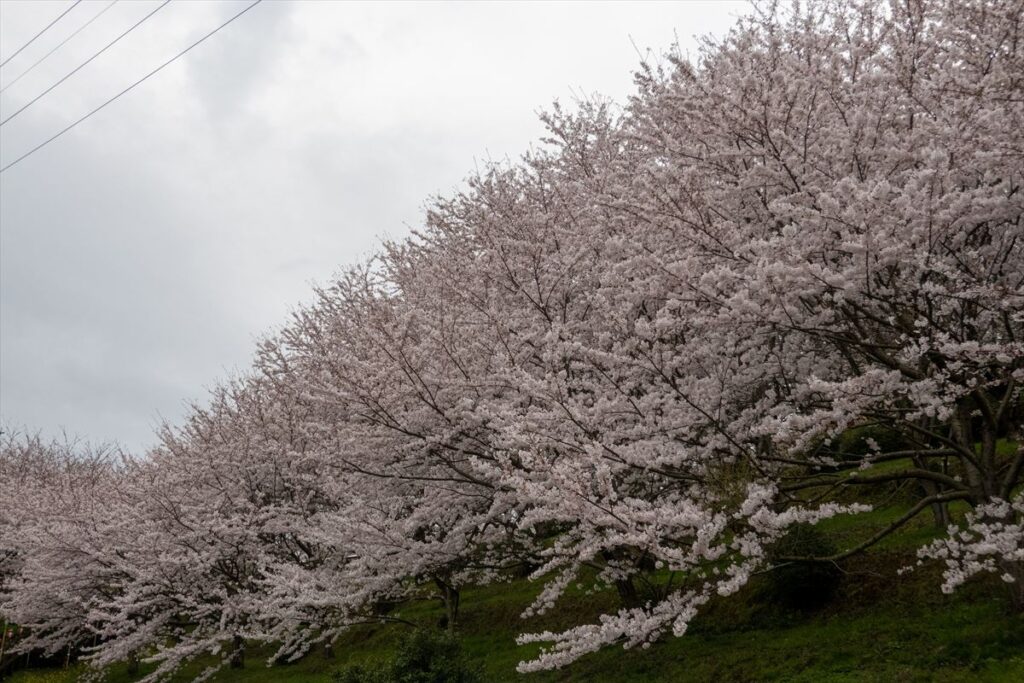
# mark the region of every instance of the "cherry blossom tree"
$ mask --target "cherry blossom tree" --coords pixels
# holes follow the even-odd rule
[[[320,447],[334,506],[316,517],[316,534],[335,551],[335,561],[317,568],[316,586],[336,586],[347,615],[334,615],[339,626],[364,617],[366,609],[383,600],[394,601],[425,582],[436,586],[446,609],[449,628],[456,624],[461,587],[468,582],[486,580],[519,557],[528,541],[514,534],[515,498],[494,486],[492,433],[476,408],[488,387],[474,385],[477,367],[486,357],[478,355],[473,338],[454,338],[442,319],[432,317],[444,307],[439,301],[431,311],[411,300],[404,288],[418,289],[420,285],[385,277],[379,269],[393,266],[386,261],[375,268],[355,268],[319,293],[317,304],[300,313],[293,324],[263,350],[261,363],[264,373],[298,385],[316,406],[308,428]],[[323,603],[323,594],[309,595],[311,603]],[[407,269],[408,278],[418,277],[416,269]]]
[[[931,2],[888,7],[837,3],[786,13],[769,7],[718,44],[709,44],[697,66],[675,59],[666,72],[649,69],[625,120],[606,137],[596,120],[552,118],[556,152],[528,160],[526,167],[484,177],[463,198],[439,205],[418,250],[431,252],[416,267],[443,267],[430,292],[462,288],[461,299],[490,314],[473,336],[494,336],[509,349],[495,384],[517,388],[517,401],[502,397],[485,412],[512,454],[501,475],[527,506],[522,523],[553,521],[575,525],[560,536],[543,571],[569,568],[553,586],[565,586],[578,564],[602,557],[617,584],[648,557],[682,570],[723,558],[687,554],[707,546],[698,532],[723,513],[735,523],[767,493],[773,513],[787,515],[737,546],[732,590],[760,563],[779,526],[822,511],[804,507],[831,492],[901,479],[919,482],[925,494],[897,523],[834,558],[786,558],[832,561],[863,549],[924,511],[957,499],[982,507],[1020,486],[1021,454],[999,452],[998,439],[1020,438],[1021,298],[1019,91],[1016,5]],[[610,627],[572,633],[541,666],[566,663],[579,651],[619,639],[633,644],[656,635],[695,603],[677,601],[674,608],[622,612]],[[833,446],[841,433],[869,424],[897,433],[903,446],[886,452],[875,444],[866,457],[846,458]],[[670,526],[692,504],[692,532]],[[874,472],[874,463],[907,462],[901,469]]]
[[[242,666],[246,640],[269,640],[274,633],[266,620],[266,582],[280,564],[311,565],[321,560],[315,542],[299,533],[303,521],[324,505],[316,463],[306,457],[306,440],[298,424],[303,408],[300,400],[255,377],[227,383],[215,390],[208,406],[195,408],[186,425],[179,429],[164,428],[161,445],[133,470],[131,480],[135,498],[132,546],[118,555],[122,578],[110,599],[97,605],[89,617],[103,644],[93,659],[98,667],[120,660],[142,659],[159,664],[144,680],[159,680],[201,654],[222,654],[218,665],[208,667],[202,677],[209,677],[222,665]]]
[[[0,505],[3,509],[4,576],[0,589],[0,610],[5,622],[17,624],[23,629],[15,651],[52,654],[89,645],[93,635],[87,619],[91,608],[106,597],[109,584],[117,575],[114,544],[118,536],[117,520],[110,514],[122,499],[120,460],[111,447],[96,447],[70,440],[47,442],[37,435],[4,434],[0,449]]]
[[[553,609],[568,586],[589,577],[616,590],[621,603],[594,623],[519,638],[548,645],[520,671],[556,668],[607,645],[646,646],[668,633],[681,636],[705,603],[738,592],[755,572],[772,570],[772,545],[795,524],[864,511],[866,495],[891,481],[910,482],[918,493],[904,514],[870,537],[829,557],[782,557],[782,562],[835,562],[864,550],[929,511],[947,535],[920,549],[920,559],[946,562],[945,591],[980,573],[994,573],[1010,586],[1014,606],[1024,608],[1021,487],[1024,482],[1024,178],[1024,52],[1020,39],[1024,8],[1012,0],[914,0],[888,3],[833,0],[786,7],[764,3],[719,41],[707,40],[694,62],[675,54],[640,69],[636,94],[623,110],[597,99],[545,114],[548,136],[518,162],[489,166],[452,197],[433,199],[422,229],[338,276],[280,330],[261,343],[251,374],[218,387],[181,427],[163,429],[161,446],[137,462],[56,456],[36,442],[4,446],[0,472],[24,506],[0,498],[2,612],[32,627],[35,647],[57,648],[96,637],[95,665],[145,657],[159,666],[146,680],[159,680],[202,653],[221,653],[220,664],[240,664],[246,640],[279,643],[276,657],[298,657],[356,623],[403,618],[386,607],[434,588],[454,629],[464,586],[508,579],[510,571],[527,565],[544,585],[525,618]],[[949,514],[953,500],[972,509],[962,521]]]

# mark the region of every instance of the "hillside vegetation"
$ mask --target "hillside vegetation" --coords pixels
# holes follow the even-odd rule
[[[898,569],[915,564],[913,549],[936,532],[927,520],[921,519],[858,558],[845,562],[835,595],[819,609],[808,612],[779,605],[767,576],[759,575],[736,597],[715,601],[682,638],[669,637],[647,649],[610,648],[584,658],[561,671],[517,675],[515,663],[532,655],[531,648],[515,646],[515,636],[525,628],[519,614],[536,595],[540,585],[523,579],[467,590],[457,636],[468,659],[482,665],[484,682],[520,681],[527,683],[574,681],[602,683],[791,681],[809,683],[900,682],[926,681],[976,683],[1024,680],[1024,616],[1008,613],[1003,587],[995,580],[973,582],[968,588],[948,597],[934,590],[941,578],[937,567],[924,566],[898,576]],[[401,635],[412,627],[391,624],[357,626],[335,643],[333,659],[315,651],[295,663],[267,667],[265,660],[274,649],[255,646],[248,651],[246,669],[221,671],[213,680],[259,683],[331,683],[333,674],[353,664],[376,666],[393,655]],[[531,628],[559,628],[591,618],[614,606],[617,598],[612,589],[587,596],[571,588],[557,610],[542,619],[529,621]],[[903,507],[896,505],[855,517],[839,518],[821,524],[832,540],[853,543],[899,515]],[[445,611],[437,599],[423,598],[398,607],[399,616],[421,627],[437,629]],[[69,683],[78,679],[83,668],[41,669],[13,674],[10,683]],[[118,666],[108,671],[108,683],[127,683],[139,679]],[[185,683],[205,668],[201,659],[180,672],[173,680]]]

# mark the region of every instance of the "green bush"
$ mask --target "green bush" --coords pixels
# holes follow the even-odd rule
[[[841,578],[841,572],[835,564],[822,562],[786,562],[779,559],[785,557],[826,557],[837,553],[836,545],[821,531],[809,524],[799,524],[790,529],[772,547],[770,557],[778,566],[768,573],[766,594],[770,601],[787,608],[806,612],[819,609],[831,601],[835,594]]]
[[[352,666],[333,674],[334,683],[483,683],[481,669],[467,660],[457,639],[447,632],[419,629],[403,637],[399,642],[397,651],[392,658],[373,667],[362,665]]]

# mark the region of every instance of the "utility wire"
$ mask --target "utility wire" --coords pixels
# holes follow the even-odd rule
[[[75,0],[75,2],[28,41],[0,63],[0,68],[5,65],[18,54],[30,45],[44,33],[55,24],[83,0]]]
[[[19,114],[64,82],[99,56],[168,4],[171,0],[165,0],[161,4],[151,11],[109,43],[55,83],[0,122],[0,126],[4,125]]]
[[[115,4],[120,0],[113,0],[84,24],[68,36],[56,46],[39,59],[6,85],[0,88],[0,93],[2,93],[12,86],[69,41],[94,22]]]
[[[237,19],[261,2],[263,0],[256,0],[235,15],[165,62],[108,100],[13,161],[0,169],[0,174],[60,137],[76,126],[92,116],[142,83],[199,45]]]

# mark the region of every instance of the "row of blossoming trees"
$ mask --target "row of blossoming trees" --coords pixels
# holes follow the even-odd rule
[[[297,657],[356,623],[401,618],[385,606],[433,585],[456,623],[462,586],[499,580],[526,566],[544,586],[526,617],[554,608],[566,587],[588,576],[619,591],[621,607],[594,623],[520,637],[547,647],[521,671],[560,667],[607,644],[645,645],[670,632],[678,636],[712,595],[731,595],[772,562],[839,561],[922,514],[960,527],[919,551],[945,563],[946,591],[978,572],[994,572],[1009,586],[1016,609],[1024,608],[1024,398],[1024,7],[1018,0],[836,1],[783,11],[763,6],[719,42],[706,44],[695,65],[677,57],[639,72],[637,94],[620,115],[598,101],[546,115],[550,139],[516,164],[490,167],[457,196],[432,202],[423,230],[342,274],[260,348],[250,373],[218,388],[180,427],[163,429],[160,447],[137,461],[9,435],[0,458],[0,614],[27,629],[22,649],[81,648],[97,667],[145,658],[158,663],[151,681],[210,651],[238,664],[246,640],[277,643],[277,658]],[[916,493],[905,514],[861,544],[828,557],[779,557],[768,550],[792,525],[865,510],[874,490],[892,481],[909,481]],[[839,447],[851,429],[870,435],[861,450]],[[972,511],[965,517],[949,515],[954,500]]]

